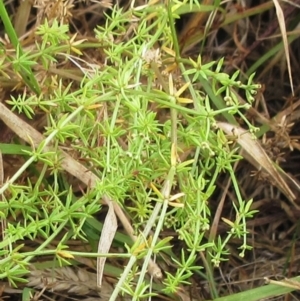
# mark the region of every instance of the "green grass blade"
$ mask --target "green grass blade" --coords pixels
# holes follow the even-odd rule
[[[252,301],[257,301],[261,300],[286,294],[296,290],[296,288],[286,287],[280,285],[270,284],[265,286],[264,286],[257,288],[256,288],[235,294],[228,296],[215,299],[213,300],[216,301],[245,301],[243,300]],[[297,282],[300,282],[300,276],[295,277],[290,280]]]
[[[0,143],[0,150],[2,154],[19,155],[26,155],[24,151],[24,150],[29,151],[31,151],[31,148],[28,146],[21,145],[17,144],[6,144]]]

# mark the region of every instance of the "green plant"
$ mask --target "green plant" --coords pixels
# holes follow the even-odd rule
[[[1,204],[2,218],[8,220],[4,239],[1,245],[0,278],[6,277],[14,285],[23,280],[22,275],[28,271],[28,263],[35,257],[43,255],[55,255],[60,265],[64,265],[75,255],[99,257],[112,255],[82,252],[66,251],[70,239],[90,240],[85,230],[90,218],[102,209],[101,198],[106,196],[121,207],[130,216],[138,237],[135,243],[127,245],[126,253],[115,255],[129,260],[110,299],[115,300],[120,291],[131,296],[135,301],[157,293],[151,290],[153,283],[146,280],[147,269],[153,277],[163,277],[159,270],[149,270],[151,259],[165,253],[173,256],[172,261],[176,271],[167,271],[161,291],[167,294],[175,294],[180,286],[189,283],[189,278],[201,268],[197,256],[206,253],[206,261],[218,267],[228,256],[228,244],[233,236],[241,239],[240,256],[244,256],[246,250],[251,248],[247,242],[247,220],[256,212],[251,209],[252,200],[243,200],[233,168],[234,163],[241,159],[237,147],[217,126],[217,118],[226,118],[229,122],[236,123],[235,116],[241,118],[253,134],[256,130],[242,112],[250,107],[259,85],[252,83],[253,75],[249,76],[248,82],[244,85],[239,79],[239,73],[235,72],[232,76],[222,72],[223,61],[203,63],[199,54],[195,59],[185,59],[180,56],[174,21],[178,13],[188,3],[170,2],[166,5],[154,3],[124,11],[115,7],[107,18],[105,25],[94,30],[99,43],[91,44],[68,34],[68,26],[45,22],[35,31],[38,36],[34,50],[15,55],[20,66],[38,65],[42,68],[41,93],[25,92],[11,98],[6,102],[18,113],[24,113],[28,119],[34,118],[36,111],[44,111],[47,123],[42,136],[27,134],[22,137],[30,145],[24,148],[25,163],[0,190],[3,197]],[[225,172],[230,176],[236,194],[231,204],[236,216],[234,220],[223,219],[229,228],[224,236],[208,237],[212,216],[209,201],[215,191],[217,178]],[[63,173],[66,156],[63,150],[67,150],[97,177],[97,181],[85,189],[79,198]],[[49,77],[48,70],[55,70],[54,65],[65,60],[73,62],[83,74],[79,83],[65,80],[72,74],[66,70],[58,76]],[[80,58],[81,50],[88,47],[100,49],[105,55],[105,63],[101,66],[96,66]],[[159,241],[160,232],[166,228],[173,229],[185,246],[178,257],[173,253],[171,236]],[[43,243],[32,252],[24,252],[22,240],[41,238]],[[244,93],[248,103],[242,105],[237,96],[240,91]],[[5,67],[13,65],[14,59],[3,59],[2,63]],[[60,236],[60,243],[53,249],[52,240]],[[26,180],[19,177],[26,172]]]

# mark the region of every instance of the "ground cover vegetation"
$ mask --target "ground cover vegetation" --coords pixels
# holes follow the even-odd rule
[[[184,0],[112,2],[108,0],[94,1],[64,0],[6,1],[0,0],[1,29],[0,52],[0,212],[1,223],[0,262],[1,300],[137,300],[298,300],[299,280],[298,272],[299,164],[299,60],[299,17],[300,1],[250,1]]]

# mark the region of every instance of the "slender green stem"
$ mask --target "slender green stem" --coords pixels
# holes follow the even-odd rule
[[[21,57],[24,53],[20,44],[17,36],[6,10],[3,0],[0,0],[0,16],[2,20],[7,34],[12,44],[13,45],[18,56]],[[30,67],[22,65],[20,73],[24,81],[30,88],[33,92],[34,91],[38,96],[41,92],[40,88]]]
[[[150,219],[147,224],[147,227],[143,233],[143,235],[148,235],[148,231],[152,228],[159,213],[159,219],[155,231],[151,244],[149,248],[146,256],[144,260],[144,264],[140,273],[139,278],[137,285],[137,288],[141,286],[145,278],[145,275],[147,271],[148,265],[152,255],[153,255],[153,251],[158,240],[164,221],[167,209],[170,196],[171,189],[175,174],[176,168],[172,166],[167,177],[167,179],[161,193],[164,198],[161,202],[157,202]],[[133,301],[138,300],[139,296],[134,296]],[[162,206],[162,211],[161,209]]]
[[[62,230],[66,225],[68,222],[68,220],[65,220],[65,221],[61,223],[55,231],[39,246],[37,248],[35,251],[35,252],[40,253],[50,244],[52,240],[56,238],[57,236]],[[35,256],[34,252],[22,260],[24,261],[22,262],[27,263],[31,261]],[[20,268],[20,266],[19,265],[15,265],[10,271],[10,273]],[[1,274],[0,275],[0,279],[6,278],[8,273],[3,273]]]
[[[74,256],[89,258],[105,257],[108,258],[129,258],[131,254],[125,253],[104,253],[106,254],[100,253],[83,252],[79,252],[68,250],[64,250],[59,253],[58,250],[40,250],[42,251],[34,250],[36,251],[22,253],[22,256],[32,258],[36,256],[46,256],[50,255],[63,256],[65,252],[66,256]],[[56,235],[58,234],[57,232]]]
[[[84,109],[84,106],[80,106],[69,115],[61,124],[60,128],[57,129],[52,132],[38,147],[40,152],[42,152],[53,139],[61,129],[71,121],[78,113]],[[11,178],[7,181],[5,183],[1,188],[0,186],[0,195],[13,183],[17,180],[20,176],[37,158],[38,154],[33,154]],[[32,147],[36,147],[33,144]]]

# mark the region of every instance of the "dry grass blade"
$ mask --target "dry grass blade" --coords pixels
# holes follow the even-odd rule
[[[30,14],[30,11],[32,7],[32,1],[30,0],[23,0],[25,1],[20,1],[20,4],[18,8],[17,13],[15,17],[14,23],[14,27],[18,37],[19,37],[23,36],[26,32],[26,30]]]
[[[219,224],[219,220],[220,221],[223,209],[226,198],[227,193],[231,183],[231,179],[230,177],[227,181],[224,191],[222,194],[221,198],[218,203],[218,205],[213,221],[210,231],[209,238],[210,241],[212,241],[216,238]],[[235,165],[236,167],[236,164]]]
[[[274,164],[261,146],[257,140],[253,139],[252,135],[247,131],[240,127],[231,125],[227,123],[222,122],[218,122],[218,126],[225,132],[229,135],[232,135],[232,133],[235,133],[238,144],[242,147],[243,151],[248,155],[247,158],[252,164],[258,168],[263,168],[263,170],[267,172],[271,178],[276,184],[280,190],[284,193],[289,200],[296,206],[294,202],[296,198],[294,194],[276,169]]]
[[[101,296],[101,299],[105,300],[109,298],[114,288],[108,283],[103,280],[101,291],[98,289],[96,281],[96,274],[88,272],[85,269],[64,267],[61,268],[50,269],[40,270],[31,270],[28,280],[29,281],[27,285],[34,288],[50,290],[53,292],[63,293],[67,293],[75,295],[86,296]]]
[[[294,95],[293,81],[291,71],[290,59],[289,50],[289,45],[288,43],[286,29],[284,15],[280,5],[278,2],[278,0],[273,0],[276,10],[276,12],[279,24],[284,46],[285,53],[287,64],[289,77],[292,94]]]
[[[183,49],[182,51],[186,52],[188,49],[192,47],[192,46],[188,44],[190,43],[193,38],[193,37],[197,31],[199,32],[204,24],[206,23],[208,18],[209,18],[209,14],[206,12],[201,12],[193,14],[193,15],[185,25],[182,31],[179,36],[179,40],[181,45],[182,45]],[[202,6],[209,5],[213,5],[214,1],[210,0],[203,0],[201,4]]]
[[[274,284],[280,286],[287,287],[299,290],[300,289],[300,285],[298,281],[295,281],[291,279],[287,279],[287,278],[281,281],[272,280],[265,277],[266,282],[272,284]]]
[[[108,205],[109,209],[104,222],[98,247],[98,253],[108,253],[111,245],[115,236],[117,228],[117,221],[113,206],[113,203],[109,200]],[[97,284],[100,288],[102,285],[102,280],[104,268],[105,263],[106,259],[105,257],[98,257],[97,260]]]

